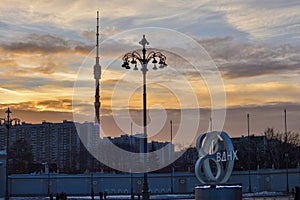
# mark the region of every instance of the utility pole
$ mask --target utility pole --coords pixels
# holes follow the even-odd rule
[[[288,164],[289,160],[288,149],[288,139],[287,124],[287,112],[285,108],[284,111],[284,117],[285,133],[285,152],[286,168],[286,192],[289,193],[289,185]]]
[[[172,129],[173,131],[173,123],[171,119],[170,122],[170,146],[171,144],[170,149],[170,157],[172,161],[173,154],[173,150],[172,146],[173,148],[172,142],[173,136],[172,131],[173,133]],[[174,189],[173,185],[175,184],[173,184],[174,168],[173,163],[171,163],[171,191],[172,195],[174,193]]]
[[[247,114],[247,125],[248,141],[248,150],[249,148],[248,153],[248,180],[249,190],[250,194],[252,192],[251,185],[251,176],[250,161],[251,161],[250,156],[250,148],[251,150],[250,143],[250,117],[248,112]]]

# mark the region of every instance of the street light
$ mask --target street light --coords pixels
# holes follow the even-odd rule
[[[121,66],[126,69],[131,69],[130,64],[133,64],[134,66],[133,70],[138,70],[138,65],[137,67],[138,61],[141,65],[141,70],[143,74],[143,116],[144,138],[144,152],[146,156],[147,150],[147,119],[146,92],[146,74],[148,70],[147,65],[151,60],[154,65],[152,69],[154,70],[161,69],[162,69],[167,66],[166,61],[166,56],[164,55],[160,52],[150,51],[147,55],[146,53],[147,51],[145,47],[145,46],[150,44],[149,43],[146,39],[144,34],[143,37],[141,41],[139,42],[143,47],[142,51],[142,55],[136,51],[133,51],[125,54],[122,59],[124,62]],[[144,200],[149,199],[148,182],[148,176],[147,172],[144,172],[144,178],[142,196]],[[146,161],[146,157],[144,157],[144,161]],[[159,64],[159,67],[157,67],[157,64]]]
[[[7,115],[6,118],[0,118],[0,126],[5,125],[7,129],[6,142],[6,179],[5,196],[5,200],[7,200],[9,199],[8,186],[8,170],[9,162],[8,158],[9,152],[9,130],[12,126],[20,125],[20,119],[16,118],[11,118],[10,115],[12,113],[9,108],[4,112],[8,114]],[[14,125],[13,124],[14,121]]]

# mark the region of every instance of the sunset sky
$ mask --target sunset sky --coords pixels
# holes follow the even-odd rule
[[[252,134],[261,135],[268,126],[280,131],[284,130],[283,110],[287,108],[288,122],[288,130],[300,132],[300,78],[300,5],[299,1],[292,0],[214,1],[164,1],[123,1],[119,0],[101,1],[78,0],[74,1],[63,0],[45,1],[20,1],[2,0],[0,4],[0,105],[1,117],[5,116],[4,110],[10,106],[14,117],[19,117],[24,122],[39,123],[44,120],[58,123],[64,119],[73,120],[73,112],[81,112],[72,106],[72,99],[74,92],[74,83],[80,79],[92,83],[90,90],[85,87],[86,94],[80,103],[93,105],[94,98],[93,77],[92,71],[94,66],[96,11],[100,10],[100,22],[101,42],[115,35],[132,29],[148,27],[157,27],[174,30],[187,35],[199,43],[207,52],[218,68],[224,83],[226,98],[226,119],[224,129],[233,137],[247,134],[246,114],[250,113]],[[128,71],[113,66],[102,74],[101,109],[102,123],[112,124],[112,112],[108,111],[111,107],[112,87]],[[149,88],[149,106],[157,104],[167,109],[169,119],[179,122],[175,117],[180,107],[175,94],[153,83]],[[187,72],[186,77],[191,83],[200,104],[195,109],[200,108],[201,114],[200,132],[207,130],[210,110],[210,95],[202,78],[197,79]],[[131,113],[137,122],[141,121],[140,115],[142,91],[139,89],[130,97],[128,105],[135,110]],[[112,50],[119,47],[117,44],[106,51],[100,51],[100,63],[104,66],[114,58],[119,67],[118,58],[122,57]],[[169,69],[181,70],[185,67],[185,62],[175,61],[173,55],[168,56]],[[122,101],[127,92],[125,82],[123,93],[113,97],[119,105],[113,108],[121,111],[126,108],[127,102],[123,105]],[[138,43],[142,36],[137,34],[135,40],[126,43],[126,48],[133,47],[139,48]],[[134,84],[141,84],[141,74],[128,74]],[[85,75],[90,77],[77,77],[83,65],[91,66],[85,70]],[[172,79],[179,85],[178,89],[180,94],[186,93],[178,78]],[[123,132],[113,127],[110,131],[112,135]],[[150,44],[155,39],[148,36]],[[166,76],[170,71],[160,72]],[[184,108],[191,108],[191,105],[183,105]],[[164,37],[163,40],[167,41],[169,37]]]

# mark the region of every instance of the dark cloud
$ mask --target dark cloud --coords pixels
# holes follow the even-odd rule
[[[59,110],[56,112],[60,112],[60,110],[63,110],[67,112],[71,112],[72,110],[72,100],[68,99],[60,99],[56,100],[46,100],[37,102],[33,101],[22,102],[18,103],[2,104],[0,104],[0,109],[5,109],[8,107],[12,108],[13,109],[27,111],[38,111],[36,112],[43,110],[53,110],[55,113],[55,110]],[[42,109],[39,108],[43,107],[42,108]]]
[[[71,68],[73,67],[67,64],[68,63],[63,63],[63,60],[58,60],[57,58],[50,56],[45,56],[45,58],[40,61],[40,60],[35,61],[33,57],[33,63],[31,67],[25,67],[21,68],[17,60],[0,60],[0,70],[2,67],[4,73],[0,74],[0,77],[4,79],[5,78],[9,77],[13,79],[16,78],[23,77],[21,78],[29,77],[31,76],[33,80],[35,78],[33,74],[41,74],[50,75],[56,72],[72,74],[76,73],[74,69]],[[38,62],[37,65],[39,66],[34,66],[35,64],[34,62]],[[47,79],[46,76],[45,79]]]
[[[80,36],[86,40],[91,42],[95,40],[96,35],[95,34],[95,30],[89,30],[91,31],[83,30],[85,31],[81,31],[79,34]]]
[[[209,46],[220,43],[228,42],[232,42],[234,38],[230,36],[227,36],[223,37],[219,37],[209,38],[198,40],[200,39],[195,38],[201,45],[209,47]]]
[[[223,65],[219,68],[223,74],[225,78],[231,79],[238,78],[252,77],[264,75],[269,75],[274,74],[285,73],[293,71],[298,70],[300,69],[300,64],[286,64],[272,61],[268,62],[262,61],[263,62],[253,63],[241,63],[225,64]]]
[[[276,46],[268,45],[261,45],[249,43],[237,43],[230,37],[225,37],[221,38],[214,38],[199,40],[198,41],[208,52],[209,54],[216,63],[225,78],[231,79],[243,77],[252,77],[266,75],[286,73],[294,72],[300,70],[299,62],[300,48],[288,44]]]
[[[86,55],[87,55],[96,47],[93,45],[79,45],[74,48],[75,53]]]
[[[75,71],[73,66],[66,63],[62,60],[58,60],[57,58],[51,56],[47,58],[40,62],[38,67],[26,68],[27,72],[30,73],[37,73],[49,75],[54,73],[56,72],[72,74],[76,73],[76,71]]]
[[[48,34],[44,35],[34,34],[30,34],[25,36],[22,41],[17,41],[9,43],[4,43],[0,44],[0,49],[5,52],[18,53],[31,54],[35,53],[40,54],[50,54],[61,53],[78,54],[86,56],[95,48],[95,35],[92,41],[91,39],[92,44],[83,42],[76,40],[72,40],[56,35],[52,35]],[[137,45],[133,45],[125,41],[122,41],[111,39],[104,41],[107,37],[106,36],[101,38],[100,37],[100,42],[105,42],[100,44],[100,54],[103,58],[103,56],[119,56],[126,52],[131,50],[136,49]]]
[[[72,107],[72,100],[68,99],[63,99],[59,100],[49,100],[38,102],[36,105],[37,107],[41,106],[45,109],[54,110],[58,109],[69,110],[71,111]]]
[[[103,28],[101,27],[99,31],[99,37],[100,41],[102,41],[113,35],[118,33],[122,31],[121,29],[118,29],[114,27],[107,27]],[[96,30],[83,30],[85,31],[81,31],[79,34],[82,38],[90,42],[95,43],[96,34]]]
[[[33,102],[23,102],[19,103],[14,103],[4,104],[0,104],[0,109],[7,109],[8,107],[14,110],[36,110],[35,105],[35,103]]]
[[[1,48],[6,51],[21,53],[29,53],[27,54],[38,53],[48,54],[55,53],[59,53],[63,52],[68,53],[72,53],[77,52],[86,54],[88,52],[92,50],[92,49],[87,50],[87,49],[92,46],[87,46],[87,45],[79,41],[71,40],[55,35],[45,34],[47,35],[29,34],[21,41],[9,43],[4,43],[0,45]]]
[[[31,77],[24,77],[20,78],[19,76],[11,77],[7,76],[7,74],[2,75],[4,76],[0,75],[1,81],[1,86],[6,85],[11,85],[11,87],[7,87],[7,89],[13,89],[15,90],[17,88],[32,88],[32,89],[43,86],[48,87],[56,88],[69,87],[73,87],[74,83],[74,81],[70,80],[58,80],[51,77],[47,78]],[[21,76],[21,71],[19,71],[19,72]],[[30,73],[28,72],[26,71],[26,73]]]
[[[47,45],[42,45],[35,42],[30,43],[30,42],[25,43],[23,42],[12,42],[14,43],[6,44],[1,46],[4,50],[9,51],[20,53],[55,53],[64,52],[68,50],[67,46],[59,45],[56,46],[51,44]]]

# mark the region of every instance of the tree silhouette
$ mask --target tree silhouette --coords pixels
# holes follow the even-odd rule
[[[22,140],[18,140],[14,143],[11,146],[9,150],[9,161],[10,159],[9,165],[9,169],[10,173],[18,173],[16,174],[25,173],[29,173],[30,171],[29,167],[33,162],[33,157],[30,144],[25,140],[24,139]]]
[[[298,133],[292,132],[283,133],[278,131],[276,131],[272,128],[267,128],[264,132],[262,136],[256,136],[252,135],[248,137],[244,137],[233,139],[234,146],[238,153],[239,160],[235,162],[234,170],[249,170],[247,169],[255,170],[259,168],[270,168],[281,169],[286,168],[286,163],[287,161],[285,155],[287,152],[288,156],[288,165],[291,169],[297,167],[298,163],[300,162],[299,158],[300,146],[300,136]]]
[[[279,132],[275,132],[273,128],[268,128],[264,133],[266,139],[265,150],[265,155],[264,160],[269,162],[268,165],[274,165],[274,167],[278,169],[281,168],[286,168],[285,159],[286,152],[289,156],[289,160],[288,160],[290,168],[291,167],[296,167],[299,161],[299,157],[300,141],[300,137],[298,133],[292,132],[283,133]]]

